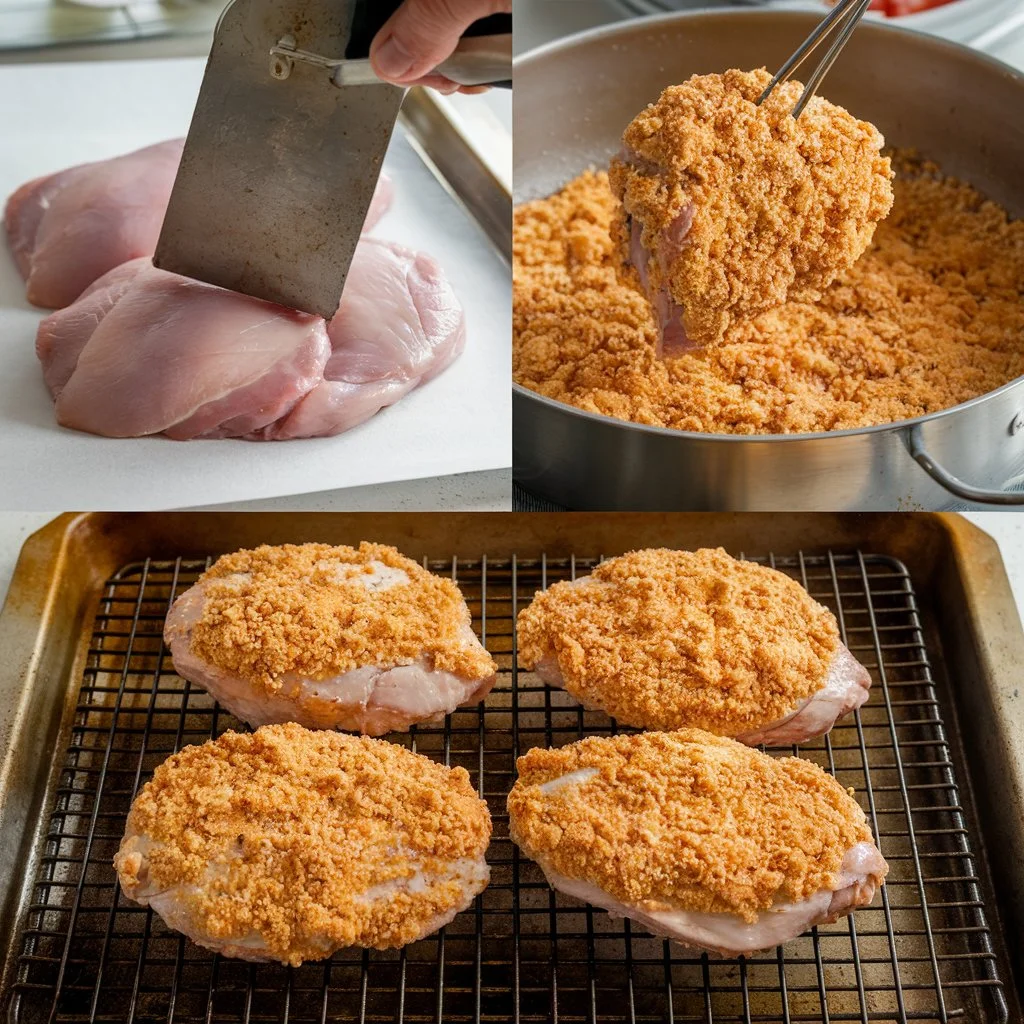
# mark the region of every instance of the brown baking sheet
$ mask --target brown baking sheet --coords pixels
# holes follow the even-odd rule
[[[0,622],[0,941],[4,942],[0,1005],[13,1021],[551,1020],[802,1021],[847,1020],[1018,1021],[1023,898],[1024,723],[1017,678],[1024,642],[996,544],[958,517],[929,515],[264,514],[179,514],[63,516],[27,541]],[[444,724],[395,738],[469,770],[495,815],[492,886],[443,933],[392,955],[344,950],[327,963],[292,969],[222,960],[186,942],[117,892],[110,863],[132,795],[166,754],[235,724],[207,696],[174,676],[160,638],[165,609],[214,556],[241,546],[313,539],[339,543],[386,541],[458,580],[474,613],[476,627],[501,666],[500,682],[483,708],[460,709]],[[514,613],[541,587],[586,571],[599,559],[641,545],[710,545],[776,563],[837,611],[849,645],[873,671],[873,698],[861,713],[801,750],[855,788],[894,870],[884,895],[871,908],[762,957],[720,961],[690,956],[619,921],[548,891],[538,870],[509,845],[503,810],[517,752],[615,728],[605,716],[580,710],[566,694],[549,690],[515,665]]]

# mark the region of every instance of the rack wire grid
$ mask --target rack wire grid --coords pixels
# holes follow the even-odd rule
[[[515,664],[515,616],[539,588],[590,571],[600,557],[425,562],[458,582],[470,606],[478,632],[500,665],[500,680],[484,706],[461,708],[436,727],[419,727],[391,739],[469,772],[493,813],[492,881],[472,907],[435,935],[393,953],[345,949],[327,961],[290,968],[225,959],[188,942],[120,892],[112,865],[130,803],[153,769],[173,751],[241,726],[199,689],[175,675],[160,635],[168,606],[206,567],[197,561],[152,561],[126,566],[110,579],[100,602],[76,711],[30,900],[10,1012],[12,1022],[119,1022],[535,1022],[662,1021],[683,1022],[1006,1021],[1008,1012],[942,711],[928,661],[912,580],[905,566],[889,557],[860,553],[754,558],[790,573],[836,613],[844,640],[874,676],[870,701],[823,738],[793,751],[824,766],[855,791],[892,871],[872,906],[763,955],[724,960],[694,954],[548,888],[540,871],[508,840],[505,798],[514,780],[515,757],[534,745],[554,746],[617,729],[605,715],[581,709],[565,692],[547,687]]]

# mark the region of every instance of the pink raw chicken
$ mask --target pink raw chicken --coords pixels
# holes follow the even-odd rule
[[[750,746],[764,744],[770,746],[798,745],[829,732],[837,721],[865,704],[870,696],[871,678],[867,669],[858,661],[845,644],[840,643],[833,657],[823,684],[819,689],[801,701],[786,716],[752,731],[738,734],[730,733],[731,738]],[[551,653],[536,663],[534,670],[545,684],[558,688],[565,688],[565,680],[556,655]],[[578,587],[606,586],[590,576],[580,576],[571,586]],[[594,710],[606,710],[598,704],[581,701],[585,707]]]
[[[184,143],[181,138],[151,146],[118,158],[80,165],[28,182],[11,195],[6,205],[4,222],[10,247],[26,284],[26,297],[35,305],[58,309],[74,301],[90,284],[122,263],[154,252]]]
[[[182,151],[183,139],[176,139],[141,149],[117,158],[80,165],[28,182],[11,195],[6,205],[4,222],[10,247],[26,284],[26,296],[31,303],[48,308],[61,308],[73,302],[85,289],[104,274],[130,260],[154,253]],[[380,178],[363,229],[372,227],[391,203],[392,187],[386,176]]]
[[[378,239],[363,239],[352,264],[338,310],[328,327],[333,351],[324,370],[324,380],[299,402],[290,414],[257,434],[257,439],[284,439],[337,434],[357,425],[444,370],[462,352],[465,342],[464,313],[438,264],[430,257]]]
[[[536,857],[551,887],[577,899],[605,909],[614,917],[629,918],[654,935],[668,938],[696,951],[706,950],[724,957],[754,954],[784,944],[816,926],[833,922],[872,902],[878,887],[888,870],[888,865],[873,843],[862,842],[854,845],[845,853],[834,889],[822,889],[802,902],[778,902],[751,924],[739,915],[721,912],[700,913],[665,906],[659,910],[621,902],[592,883],[564,876],[552,868],[545,857]]]
[[[229,437],[249,433],[272,423],[319,383],[331,349],[324,320],[155,269],[148,259],[138,259],[115,269],[95,283],[76,302],[42,320],[37,337],[37,350],[61,425],[118,438],[163,432],[176,439]]]
[[[205,612],[209,581],[200,581],[182,594],[173,605],[165,621],[164,638],[172,656],[176,673],[201,686],[222,705],[253,728],[272,723],[295,722],[312,729],[342,729],[379,737],[391,731],[405,731],[416,723],[437,722],[460,706],[478,703],[486,697],[497,679],[493,671],[479,676],[460,675],[437,668],[431,655],[422,653],[409,663],[392,664],[369,663],[317,680],[292,671],[277,678],[275,688],[267,689],[213,663],[191,650],[193,631]],[[370,571],[358,579],[371,593],[384,592],[409,581],[408,573],[371,561]],[[464,606],[460,631],[463,647],[478,649],[482,646],[474,633],[468,608]],[[239,574],[238,579],[244,583],[247,574]]]
[[[364,239],[357,249],[339,310],[329,326],[321,319],[155,269],[148,260],[136,260],[105,275],[69,307],[42,320],[36,346],[61,425],[102,435],[122,437],[162,433],[176,439],[237,437],[275,439],[335,435],[363,421],[447,367],[463,349],[465,332],[462,308],[433,259],[377,239]]]
[[[802,701],[787,715],[754,731],[734,735],[730,737],[749,746],[764,744],[770,746],[798,745],[829,732],[837,720],[862,706],[870,697],[871,675],[856,659],[845,645],[840,645],[833,659],[824,683],[820,689]],[[552,654],[538,662],[535,667],[538,677],[548,685],[558,688],[565,688],[565,682],[556,656]],[[596,704],[581,700],[584,707],[594,710],[605,710]]]

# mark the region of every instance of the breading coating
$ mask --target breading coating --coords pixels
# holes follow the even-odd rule
[[[893,211],[877,228],[871,249],[814,304],[791,302],[734,328],[719,344],[662,361],[656,354],[658,331],[638,282],[623,278],[609,232],[616,205],[604,173],[585,172],[552,197],[519,206],[515,211],[513,372],[516,382],[547,397],[595,413],[649,425],[718,434],[783,434],[848,429],[895,422],[945,409],[995,389],[1024,373],[1024,224],[965,184],[942,176],[936,166],[900,154]]]
[[[869,245],[877,223],[888,214],[893,201],[890,160],[880,154],[884,141],[877,128],[820,97],[814,97],[797,119],[791,113],[804,85],[792,80],[778,86],[760,107],[755,104],[772,77],[764,69],[692,76],[686,83],[668,88],[630,123],[623,134],[624,156],[611,162],[609,177],[612,191],[621,202],[613,227],[624,263],[639,261],[629,218],[638,224],[652,298],[664,287],[681,308],[687,339],[698,344],[717,343],[732,326],[789,301],[815,301],[840,272],[848,270]]]
[[[606,560],[582,581],[555,583],[518,614],[517,632],[520,663],[529,670],[554,656],[566,690],[587,706],[599,707],[624,724],[665,730],[689,725],[732,737],[786,718],[800,702],[822,688],[841,640],[835,616],[794,580],[777,570],[733,558],[720,548],[689,551],[644,549]]]
[[[313,680],[327,678],[361,666],[410,664],[425,654],[437,669],[468,677],[486,677],[497,670],[493,660],[482,647],[467,644],[459,631],[470,619],[463,597],[454,581],[435,575],[389,546],[364,542],[357,548],[319,544],[265,546],[221,556],[198,582],[209,582],[202,618],[195,624],[190,651],[220,668],[273,691],[281,688],[280,676],[291,672]],[[374,579],[395,569],[384,586],[374,585]]]
[[[243,945],[256,934],[272,958],[295,965],[306,959],[320,959],[343,945],[393,949],[419,937],[432,921],[464,903],[465,889],[446,873],[454,860],[483,858],[492,827],[486,804],[476,795],[465,768],[450,768],[386,741],[307,729],[288,724],[263,727],[250,735],[230,732],[200,746],[188,746],[162,763],[133,803],[115,866],[126,894],[184,886],[188,912],[198,931],[212,940]],[[425,880],[384,900],[372,898],[375,887],[412,877],[419,870]]]
[[[777,902],[803,900],[835,886],[844,854],[857,843],[873,841],[862,809],[837,781],[810,761],[797,757],[774,758],[736,742],[691,728],[677,731],[587,738],[559,749],[534,748],[517,760],[518,778],[508,798],[511,835],[527,856],[545,861],[563,875],[595,884],[619,901],[648,909],[738,914],[750,922]],[[584,769],[597,769],[585,782],[545,792],[541,785]]]

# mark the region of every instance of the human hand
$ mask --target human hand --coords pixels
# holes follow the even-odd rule
[[[401,6],[382,27],[371,44],[370,59],[375,72],[380,78],[402,86],[421,85],[432,87],[447,95],[457,91],[469,94],[485,91],[487,86],[461,86],[442,75],[430,72],[451,55],[465,30],[476,20],[495,14],[511,12],[512,0],[404,0]]]

